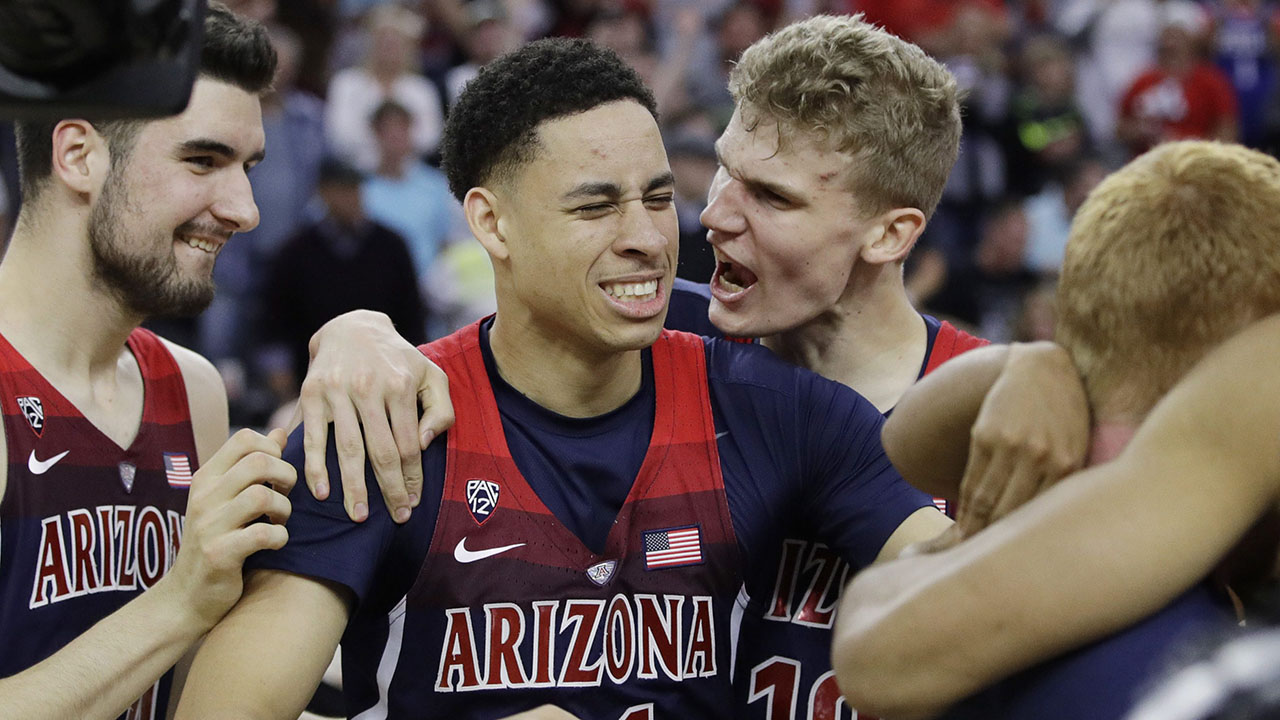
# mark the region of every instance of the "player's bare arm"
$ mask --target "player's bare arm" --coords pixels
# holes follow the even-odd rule
[[[366,452],[392,516],[403,523],[421,499],[423,477],[421,453],[435,436],[447,430],[454,422],[446,374],[397,333],[388,315],[362,310],[341,315],[323,326],[310,341],[311,361],[300,392],[299,415],[304,425],[305,479],[313,494],[321,500],[328,496],[330,479],[327,475],[325,459],[329,422],[333,423],[346,511],[353,520],[362,521],[369,515],[364,470]]]
[[[838,617],[834,658],[841,685],[852,706],[882,716],[925,717],[1007,675],[1123,627],[1157,610],[1204,577],[1280,495],[1280,401],[1280,372],[1256,359],[1268,356],[1280,342],[1280,315],[1255,325],[1214,352],[1156,406],[1126,450],[1114,461],[1074,475],[974,537],[945,552],[903,559],[864,571],[847,588]]]
[[[351,599],[348,592],[326,582],[275,570],[255,570],[247,573],[244,596],[206,638],[194,659],[176,717],[209,720],[293,720],[299,716],[318,685],[346,627]]]
[[[223,615],[240,594],[242,560],[257,550],[282,546],[286,536],[282,524],[290,513],[286,494],[296,478],[291,466],[279,459],[285,435],[280,430],[270,438],[244,430],[213,452],[227,434],[226,401],[213,366],[189,351],[169,345],[184,372],[201,466],[192,479],[182,546],[170,572],[151,589],[102,621],[46,660],[14,676],[0,680],[0,705],[15,718],[115,718],[174,664]],[[274,523],[249,524],[265,513]]]
[[[1083,388],[1066,351],[1051,342],[980,348],[948,362],[908,391],[887,421],[882,436],[887,454],[908,482],[936,495],[959,500],[958,529],[963,535],[971,534],[1012,511],[1049,485],[1082,466],[1089,439],[1089,413]]]

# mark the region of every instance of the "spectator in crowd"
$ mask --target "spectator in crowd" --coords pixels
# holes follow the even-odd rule
[[[1138,76],[1121,100],[1117,132],[1134,157],[1161,142],[1180,139],[1210,139],[1233,142],[1238,136],[1238,112],[1234,93],[1228,79],[1219,68],[1201,59],[1196,46],[1196,36],[1181,23],[1167,23],[1160,32],[1155,65]]]
[[[414,154],[427,157],[436,151],[443,126],[443,109],[439,92],[433,84],[417,70],[417,44],[426,30],[425,19],[418,13],[393,2],[375,7],[367,17],[367,45],[363,64],[338,71],[330,83],[327,100],[326,129],[331,149],[363,172],[372,172],[379,162],[377,145],[370,124],[371,115],[385,100],[393,100],[407,109],[412,119],[411,140]]]
[[[269,268],[264,300],[263,335],[267,342],[260,356],[271,389],[281,404],[297,397],[299,380],[305,375],[309,357],[308,343],[314,333],[329,319],[351,310],[367,309],[385,312],[408,341],[415,343],[424,342],[424,317],[416,279],[405,241],[391,229],[366,218],[361,200],[361,174],[352,167],[337,159],[326,159],[320,169],[318,192],[326,210],[322,220],[305,227],[283,246]]]
[[[1075,99],[1073,60],[1069,48],[1061,38],[1046,34],[1031,38],[1022,48],[1020,68],[1021,83],[1012,98],[1002,137],[1008,172],[1008,186],[1011,192],[1024,196],[1037,194],[1053,176],[1060,175],[1066,166],[1090,148],[1090,140],[1084,116]]]
[[[1029,231],[1029,222],[1020,199],[1009,195],[997,203],[984,223],[981,238],[975,253],[976,287],[981,311],[980,334],[994,342],[1005,342],[1011,339],[1025,296],[1036,283],[1037,277],[1028,270],[1024,262]]]
[[[1041,192],[1025,201],[1022,207],[1029,225],[1024,256],[1024,266],[1039,276],[1055,275],[1060,271],[1072,218],[1091,190],[1104,179],[1107,169],[1097,157],[1084,156],[1071,159],[1056,173],[1057,178],[1045,186]]]
[[[1203,31],[1207,24],[1207,16],[1202,6],[1193,0],[1061,0],[1053,25],[1080,50],[1077,55],[1077,97],[1098,148],[1109,158],[1124,160],[1124,150],[1116,135],[1117,112],[1122,96],[1142,71],[1155,60],[1158,32],[1165,24],[1179,24],[1193,34]]]
[[[710,281],[716,266],[716,260],[700,217],[707,204],[708,194],[718,167],[713,139],[692,132],[678,134],[667,143],[669,159],[675,179],[674,198],[678,216],[680,249],[677,276],[694,282],[703,283]]]
[[[476,76],[481,66],[502,54],[517,48],[521,40],[517,29],[512,24],[501,0],[472,0],[463,9],[467,31],[457,40],[466,59],[446,72],[445,85],[449,104],[454,102],[467,82]]]
[[[711,24],[716,52],[709,64],[698,66],[689,78],[689,92],[692,103],[710,113],[715,120],[717,133],[726,126],[733,111],[734,104],[728,90],[728,75],[733,64],[745,49],[768,32],[770,28],[764,14],[758,6],[749,0],[739,0],[726,8]]]
[[[414,275],[422,287],[441,248],[470,237],[461,206],[449,191],[447,181],[443,173],[414,156],[411,138],[411,117],[407,109],[393,101],[388,101],[376,108],[371,121],[377,142],[379,162],[375,173],[367,178],[362,187],[363,204],[369,218],[387,226],[404,238],[410,253]]]
[[[1276,62],[1271,50],[1276,40],[1280,13],[1272,2],[1265,3],[1260,0],[1208,0],[1212,23],[1212,49],[1215,62],[1230,80],[1239,107],[1240,139],[1246,146],[1259,147],[1263,141],[1265,116],[1266,97],[1276,80]]]

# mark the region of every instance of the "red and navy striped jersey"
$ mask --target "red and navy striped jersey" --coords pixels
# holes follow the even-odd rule
[[[370,517],[359,525],[346,520],[339,491],[323,502],[295,489],[286,548],[252,557],[251,566],[283,569],[344,584],[359,598],[343,639],[344,685],[349,715],[364,717],[497,717],[551,701],[584,718],[739,717],[730,686],[736,595],[744,585],[763,595],[773,585],[763,561],[795,518],[804,517],[838,553],[857,565],[867,564],[906,516],[931,502],[894,473],[878,442],[882,415],[850,389],[784,363],[764,348],[670,333],[644,353],[641,391],[621,408],[593,419],[564,418],[534,404],[503,381],[488,350],[484,323],[430,347],[449,371],[458,424],[424,453],[424,500],[404,526],[392,524],[376,492],[370,494]],[[287,449],[286,459],[301,465],[301,452]]]
[[[197,460],[186,391],[180,368],[158,336],[139,328],[128,337],[128,347],[140,367],[145,401],[140,425],[133,442],[124,449],[97,429],[4,339],[0,336],[0,396],[8,454],[7,484],[0,509],[0,677],[12,675],[38,663],[158,581],[171,566],[181,539],[189,476]],[[122,717],[132,719],[164,717],[169,681],[168,674]],[[185,483],[166,470],[168,462],[186,463]]]

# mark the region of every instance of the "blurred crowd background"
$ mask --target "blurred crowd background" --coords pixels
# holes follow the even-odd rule
[[[813,13],[857,13],[924,48],[951,68],[965,92],[962,150],[937,213],[907,264],[907,285],[920,310],[950,319],[994,341],[1038,339],[1052,336],[1054,284],[1073,211],[1107,171],[1164,139],[1199,137],[1237,141],[1273,153],[1280,151],[1280,84],[1277,79],[1280,3],[1261,0],[227,0],[233,9],[267,23],[281,60],[274,91],[263,103],[268,156],[251,174],[262,223],[224,248],[216,268],[218,299],[201,317],[188,321],[157,320],[149,324],[210,358],[224,375],[236,425],[261,425],[297,392],[311,334],[331,316],[360,306],[385,311],[415,343],[437,337],[492,310],[492,280],[487,259],[471,235],[437,165],[443,118],[460,90],[485,62],[522,43],[545,36],[587,37],[615,49],[645,77],[657,96],[674,173],[681,230],[680,276],[705,283],[715,264],[698,219],[716,166],[713,143],[732,113],[726,74],[741,51],[772,29]],[[19,201],[11,128],[0,124],[0,228],[6,238]]]

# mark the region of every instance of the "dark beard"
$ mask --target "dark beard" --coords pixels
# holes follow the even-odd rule
[[[123,168],[113,166],[105,183],[102,195],[91,211],[88,232],[94,263],[94,277],[132,313],[145,317],[192,317],[201,313],[213,300],[215,287],[212,278],[194,279],[182,277],[172,252],[161,257],[129,255],[125,249],[120,219],[125,213],[142,214],[140,210],[124,192]]]

